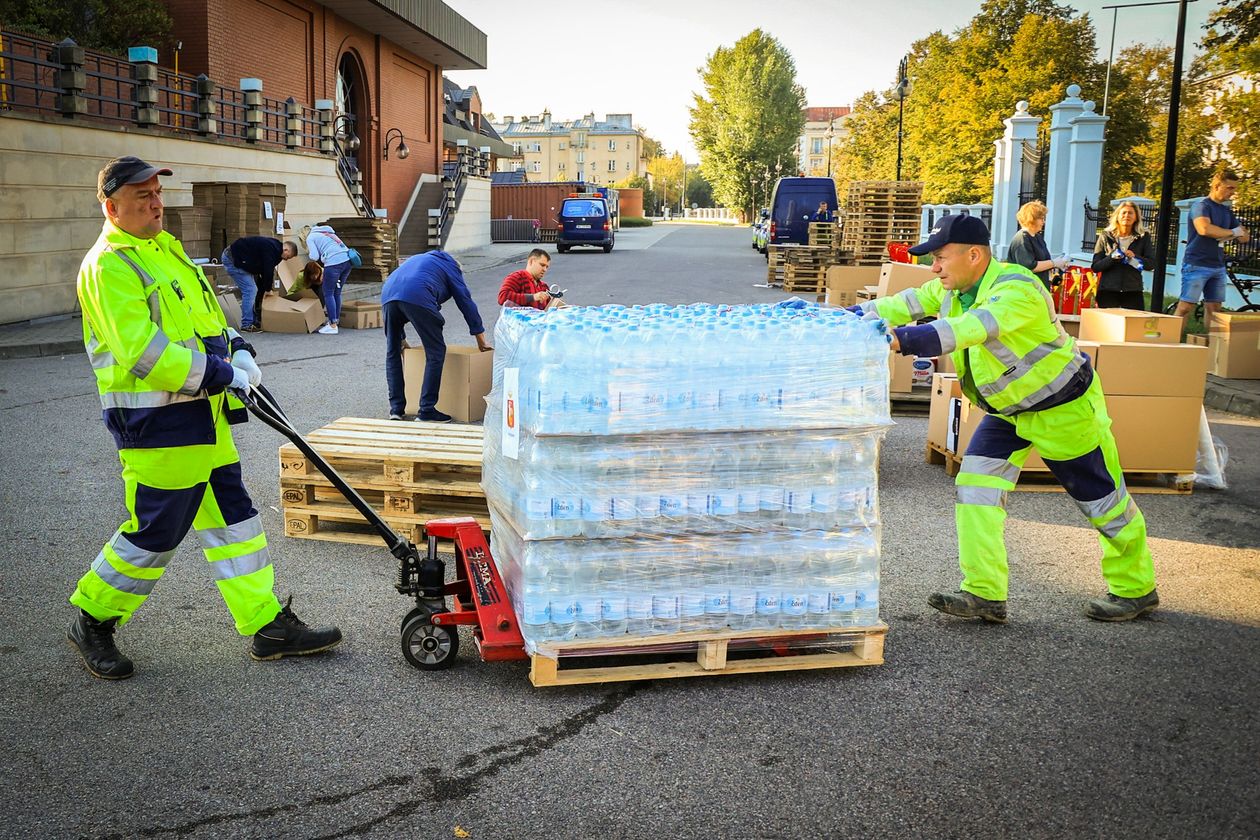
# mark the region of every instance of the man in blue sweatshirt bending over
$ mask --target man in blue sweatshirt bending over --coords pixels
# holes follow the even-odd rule
[[[440,311],[442,304],[453,298],[482,352],[493,349],[485,342],[483,322],[465,283],[460,265],[450,254],[440,250],[434,250],[408,259],[387,278],[382,290],[382,308],[387,347],[386,364],[390,419],[402,421],[407,407],[402,362],[402,348],[405,324],[409,322],[417,331],[425,352],[426,364],[416,421],[449,422],[452,418],[436,409],[446,349],[443,333],[445,321]]]

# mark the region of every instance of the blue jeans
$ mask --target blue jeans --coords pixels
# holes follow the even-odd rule
[[[402,360],[402,344],[405,334],[405,326],[408,322],[416,329],[425,352],[426,363],[419,402],[419,413],[434,411],[437,402],[446,351],[446,346],[443,336],[444,319],[440,314],[413,304],[397,301],[389,301],[382,306],[386,339],[386,373],[390,414],[405,414],[406,398]]]
[[[325,266],[323,277],[323,291],[325,308],[329,322],[335,325],[338,321],[341,308],[342,290],[344,283],[352,268],[352,264],[349,261],[333,266]]]
[[[1180,300],[1197,305],[1201,296],[1205,303],[1220,303],[1224,301],[1227,276],[1224,266],[1203,266],[1191,264],[1183,264],[1181,270],[1181,281],[1182,285]]]
[[[241,291],[242,295],[241,316],[241,328],[252,326],[255,322],[255,304],[258,294],[256,279],[253,275],[234,265],[231,258],[230,248],[225,248],[221,255],[221,262],[229,275]]]

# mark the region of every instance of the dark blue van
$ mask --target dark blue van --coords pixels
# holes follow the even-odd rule
[[[778,180],[772,195],[768,244],[808,244],[809,225],[821,202],[826,202],[833,219],[837,209],[837,199],[834,180],[826,177],[783,177]]]
[[[560,212],[557,248],[558,253],[564,253],[574,246],[587,246],[602,247],[606,254],[614,247],[614,235],[607,200],[598,194],[564,198]]]

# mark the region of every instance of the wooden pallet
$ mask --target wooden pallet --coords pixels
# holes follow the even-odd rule
[[[391,526],[407,534],[418,534],[423,522],[438,516],[472,515],[488,529],[489,523],[485,494],[480,485],[483,438],[482,426],[379,420],[367,418],[341,418],[307,435],[308,442]],[[376,542],[375,531],[347,526],[363,523],[362,517],[292,443],[279,447],[281,496],[288,536],[349,542]]]
[[[883,649],[888,626],[882,622],[870,627],[841,628],[832,634],[815,630],[776,631],[771,635],[734,632],[683,633],[623,640],[611,645],[608,639],[541,644],[531,658],[530,682],[537,687],[543,687],[699,676],[715,676],[884,664]]]
[[[916,392],[890,392],[891,409],[893,413],[905,415],[925,416],[929,415],[931,394],[929,389],[923,388]]]
[[[1161,494],[1188,495],[1193,493],[1194,483],[1192,478],[1182,478],[1176,474],[1144,471],[1124,471],[1125,486],[1131,494]],[[1029,492],[1063,492],[1063,487],[1049,471],[1026,471],[1021,472],[1015,491]],[[930,464],[944,465],[947,476],[954,477],[959,472],[962,456],[948,450],[936,443],[928,442],[925,454],[925,461]]]

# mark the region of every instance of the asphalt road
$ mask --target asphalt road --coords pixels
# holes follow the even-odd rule
[[[480,664],[468,639],[454,669],[424,674],[406,666],[398,650],[398,622],[408,604],[391,589],[395,563],[384,548],[287,539],[279,516],[277,435],[255,421],[237,433],[246,478],[271,536],[279,586],[304,618],[341,625],[347,641],[331,655],[300,661],[252,663],[208,577],[195,538],[185,542],[150,601],[118,638],[139,669],[132,680],[113,684],[90,678],[65,640],[72,585],[123,518],[116,455],[102,426],[90,368],[79,355],[0,362],[0,425],[4,440],[0,519],[7,554],[0,586],[3,598],[0,837],[355,837],[480,838],[1120,836],[1244,838],[1260,836],[1260,558],[1257,533],[1260,433],[1255,422],[1217,418],[1213,428],[1231,450],[1228,491],[1136,497],[1149,523],[1163,606],[1151,619],[1115,626],[1083,619],[1082,602],[1103,592],[1095,538],[1068,497],[1051,493],[1012,493],[1007,534],[1012,556],[1011,624],[984,627],[939,616],[924,603],[929,592],[958,584],[950,480],[922,459],[926,417],[897,418],[882,455],[883,617],[890,625],[884,667],[541,690],[530,687],[523,664]],[[575,303],[779,300],[781,293],[752,287],[765,276],[745,229],[660,226],[621,234],[616,251],[558,254],[550,276]],[[299,426],[310,430],[340,416],[384,416],[383,340],[380,331],[345,331],[337,337],[262,334],[256,338],[265,378]],[[489,321],[503,266],[469,278]],[[448,340],[472,343],[453,307],[448,307]]]

